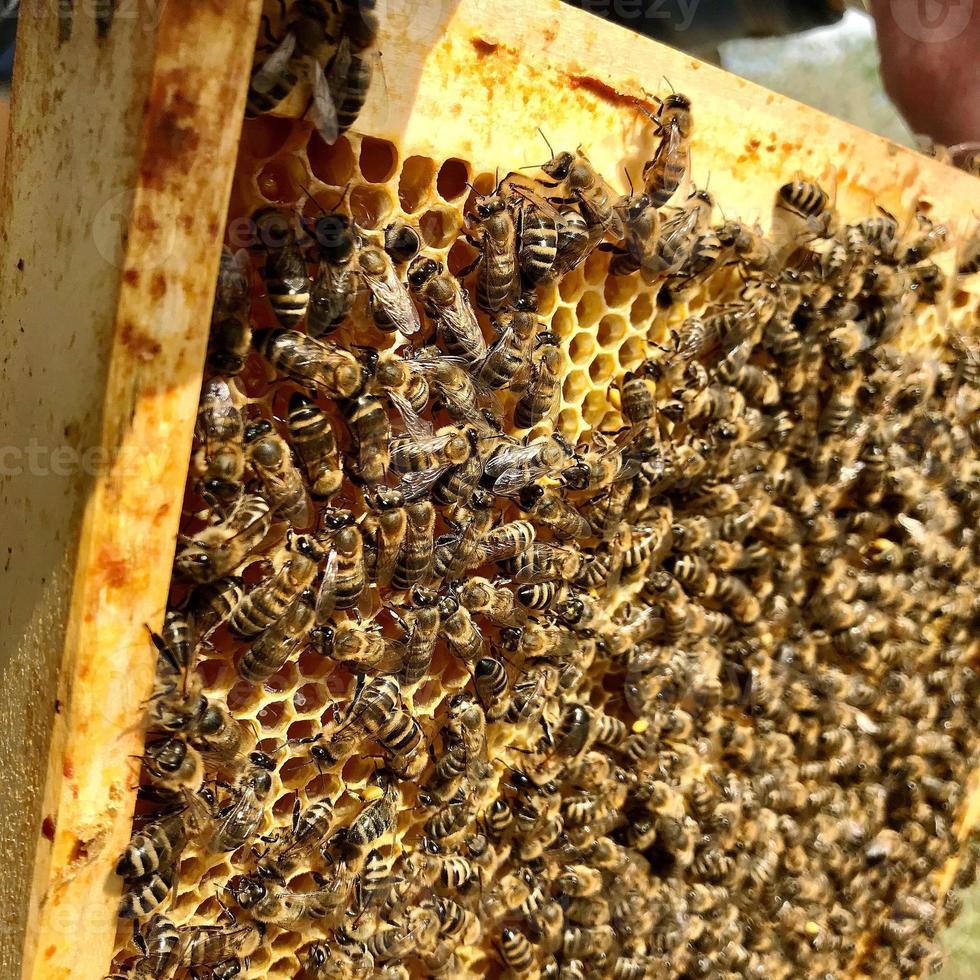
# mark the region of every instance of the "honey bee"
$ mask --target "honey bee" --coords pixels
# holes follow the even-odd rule
[[[480,701],[484,708],[487,719],[492,722],[500,720],[507,712],[509,705],[507,695],[509,680],[505,667],[499,660],[492,658],[482,658],[474,665],[474,687]]]
[[[177,574],[198,583],[212,583],[236,569],[265,537],[272,525],[269,504],[259,495],[242,495],[224,522],[208,527],[189,538],[180,538],[182,543],[174,562],[174,569]]]
[[[656,135],[661,138],[652,160],[645,165],[643,172],[644,189],[654,208],[660,208],[667,204],[682,182],[689,167],[690,143],[693,130],[693,122],[690,99],[679,93],[673,93],[662,101],[653,119]]]
[[[195,428],[195,436],[200,445],[194,454],[192,466],[204,492],[220,501],[232,501],[241,491],[245,462],[243,443],[245,428],[240,408],[241,397],[236,389],[223,379],[216,378],[206,383],[202,395]]]
[[[237,665],[239,675],[246,680],[256,683],[262,683],[280,670],[305,641],[314,623],[313,594],[307,590],[293,599],[275,622],[264,630],[248,649]]]
[[[553,474],[570,453],[567,446],[553,436],[544,436],[523,444],[505,444],[498,447],[484,465],[482,483],[497,496],[509,496],[517,493],[543,476]]]
[[[347,897],[343,889],[326,879],[317,882],[325,887],[309,892],[297,892],[286,888],[276,887],[257,877],[246,877],[230,889],[240,907],[248,911],[256,921],[286,927],[314,918],[323,918],[341,906]]]
[[[221,853],[235,850],[251,840],[263,818],[265,801],[272,789],[272,776],[277,766],[275,759],[266,753],[256,751],[249,753],[245,767],[232,787],[227,801],[215,813],[215,829],[208,843],[209,853]]]
[[[412,369],[424,378],[439,400],[439,404],[446,409],[454,419],[465,421],[475,419],[474,412],[478,406],[493,402],[493,397],[464,367],[460,358],[447,357],[431,348],[427,348],[411,359]]]
[[[134,834],[115,865],[115,872],[128,883],[120,909],[120,915],[125,918],[143,918],[153,913],[170,894],[171,884],[162,876],[172,870],[190,839],[205,840],[213,827],[212,805],[214,801],[210,791],[194,794],[183,788],[181,793],[184,806],[148,824]]]
[[[415,589],[413,593],[413,608],[405,612],[404,618],[392,608],[390,612],[392,617],[401,627],[405,635],[404,644],[404,656],[402,664],[402,682],[407,687],[411,687],[421,682],[428,672],[442,620],[442,604],[435,594],[421,589]]]
[[[335,624],[318,626],[312,634],[321,655],[340,664],[353,673],[364,674],[388,672],[397,667],[402,661],[402,648],[381,636],[381,627],[375,624],[366,627],[355,621],[345,620]]]
[[[429,576],[433,561],[435,513],[432,503],[427,500],[418,500],[407,505],[405,509],[405,532],[392,569],[391,583],[394,588],[407,589],[424,582]]]
[[[980,224],[958,252],[956,262],[956,272],[958,276],[963,277],[972,276],[980,271]]]
[[[520,429],[530,428],[542,421],[553,416],[557,405],[561,378],[562,361],[559,338],[554,333],[544,332],[536,336],[535,347],[530,360],[530,378],[514,409],[514,426]]]
[[[609,267],[610,275],[627,276],[633,274],[646,266],[655,252],[660,226],[660,215],[647,195],[633,194],[622,199],[617,205],[624,228],[624,237],[622,246],[614,247],[614,254]]]
[[[225,927],[220,925],[204,926],[200,925],[186,926],[181,929],[181,963],[193,970],[200,968],[209,968],[213,977],[227,964],[230,969],[246,960],[259,948],[265,933],[264,924],[251,922]],[[236,972],[225,972],[224,976],[236,977]]]
[[[442,623],[442,636],[456,656],[465,663],[471,663],[480,658],[484,648],[484,637],[473,621],[467,608],[449,597],[443,602]]]
[[[837,219],[828,194],[815,182],[803,180],[795,180],[781,186],[777,192],[775,208],[776,212],[787,213],[802,221],[807,231],[808,237],[830,237],[836,229]]]
[[[361,731],[378,743],[387,752],[389,768],[401,778],[415,778],[425,766],[426,756],[420,749],[424,742],[423,732],[414,716],[398,707],[401,702],[401,691],[399,683],[394,677],[379,677],[360,687],[343,723],[338,731],[338,735],[353,726],[355,731]]]
[[[564,580],[574,578],[581,566],[581,555],[573,549],[556,546],[541,542],[537,542],[503,563],[506,572],[517,581],[533,583],[548,580]]]
[[[298,797],[294,802],[290,830],[287,836],[281,840],[276,848],[259,863],[258,870],[261,876],[282,880],[283,876],[297,867],[304,858],[324,840],[330,828],[334,812],[334,807],[331,801],[325,799],[312,802],[303,810]]]
[[[644,279],[651,283],[662,277],[678,274],[689,260],[710,219],[714,204],[712,196],[705,190],[692,192],[685,204],[675,209],[673,213],[661,222],[661,232],[652,254],[648,252],[641,267]]]
[[[639,469],[638,461],[627,456],[622,446],[598,433],[594,436],[594,446],[580,445],[575,448],[574,463],[562,472],[561,478],[564,485],[574,490],[594,493],[607,487],[616,482],[628,479],[635,475]]]
[[[393,438],[389,445],[391,471],[402,477],[402,488],[412,493],[420,493],[432,485],[449,468],[465,464],[476,450],[476,432],[473,428],[448,426],[434,432],[430,423],[415,414],[410,405],[398,396],[393,395],[406,425],[407,434]]]
[[[356,243],[351,221],[346,215],[325,212],[312,223],[304,223],[304,227],[315,246],[319,261],[310,292],[307,313],[307,326],[310,336],[319,339],[336,331],[352,312],[357,289],[357,276],[354,266]]]
[[[489,347],[486,356],[479,364],[476,375],[478,380],[493,390],[517,385],[523,381],[528,372],[534,339],[539,330],[539,320],[532,310],[519,308],[512,311],[501,311],[493,321],[498,336]],[[518,300],[518,307],[522,305]]]
[[[497,946],[502,961],[512,977],[529,977],[532,973],[535,961],[535,955],[534,948],[529,939],[518,929],[507,926],[502,929]]]
[[[244,638],[254,637],[280,619],[291,602],[310,585],[318,569],[318,563],[324,555],[311,537],[304,535],[294,535],[290,529],[287,533],[286,558],[276,573],[252,588],[240,601],[229,618],[229,627],[238,636]]]
[[[346,416],[355,448],[356,458],[354,469],[357,476],[366,483],[374,485],[384,481],[389,465],[389,444],[391,437],[389,418],[381,399],[371,395],[362,395],[346,406]]]
[[[445,270],[441,263],[427,256],[418,256],[409,268],[408,279],[410,288],[420,299],[427,313],[435,322],[439,336],[445,349],[450,355],[458,357],[468,364],[477,364],[487,356],[488,348],[474,311],[470,305],[468,295],[457,278]],[[440,365],[438,359],[429,366],[438,373]]]
[[[130,976],[135,980],[153,980],[158,977],[172,974],[179,967],[181,935],[176,926],[164,916],[158,914],[152,916],[146,926],[145,931],[134,930],[134,942],[142,955],[133,963]]]
[[[518,498],[521,509],[526,513],[531,514],[550,529],[558,540],[579,540],[591,536],[591,527],[588,521],[581,515],[554,489],[544,487],[538,484],[531,484],[520,491]]]
[[[404,264],[409,262],[417,256],[422,249],[423,241],[418,229],[404,221],[395,221],[386,227],[384,233],[384,249],[395,264]]]
[[[363,369],[352,354],[294,330],[271,329],[257,331],[254,336],[255,347],[277,372],[303,386],[333,398],[354,398],[362,388],[364,383]]]
[[[174,736],[162,740],[148,743],[144,755],[144,766],[152,778],[155,785],[172,792],[184,788],[194,791],[200,787],[204,776],[203,760],[199,752],[182,739]]]
[[[530,521],[518,520],[501,525],[485,536],[481,544],[481,563],[504,560],[515,557],[526,551],[533,545],[536,535],[535,527]]]
[[[482,615],[495,624],[515,626],[522,624],[526,619],[526,614],[516,603],[514,593],[499,584],[480,577],[474,577],[467,580],[459,592],[459,601],[471,614]]]
[[[249,324],[250,307],[251,265],[247,253],[243,248],[234,253],[226,246],[222,247],[211,325],[209,363],[218,373],[231,375],[240,373],[251,346],[251,330]]]
[[[559,209],[557,251],[552,273],[553,279],[560,279],[581,265],[601,242],[604,232],[602,225],[594,226],[574,207],[566,206]]]
[[[460,272],[460,279],[477,268],[476,301],[479,308],[490,313],[499,313],[514,307],[518,298],[520,286],[517,231],[513,213],[507,199],[501,195],[499,184],[492,194],[477,197],[474,205],[477,228],[475,234],[467,233],[468,240],[479,251],[475,262]]]
[[[324,538],[329,538],[330,546],[316,598],[316,624],[322,627],[335,609],[355,609],[367,582],[367,573],[364,563],[364,538],[348,511],[324,510],[320,516]]]
[[[296,326],[306,314],[310,298],[310,280],[302,250],[299,244],[291,216],[274,208],[264,208],[254,214],[253,220],[259,245],[265,249],[266,259],[261,271],[271,308],[282,327],[289,328]]]
[[[577,203],[580,215],[584,220],[589,240],[585,252],[578,261],[583,261],[607,233],[617,239],[623,239],[624,231],[621,215],[617,209],[613,191],[584,154],[579,150],[573,154],[566,151],[554,155],[550,161],[542,166],[542,171],[555,182],[543,185],[557,188],[563,203]],[[570,270],[565,268],[566,262],[560,262],[562,274]],[[561,240],[559,236],[559,259],[561,259]]]
[[[342,483],[343,475],[339,460],[335,435],[331,421],[322,409],[300,392],[295,392],[290,398],[288,412],[287,425],[291,443],[296,450],[306,474],[310,491],[316,497],[328,499],[338,492]]]
[[[382,838],[394,828],[400,796],[395,780],[383,776],[381,781],[382,795],[364,805],[351,823],[341,834],[343,846],[360,852]],[[417,767],[416,776],[422,767]],[[414,776],[406,776],[403,778],[414,778]]]
[[[403,357],[390,350],[379,350],[369,347],[359,349],[359,354],[369,376],[369,382],[366,390],[371,394],[382,395],[395,392],[403,396],[417,413],[422,411],[428,403],[430,395],[429,387],[419,362],[432,348],[425,348],[414,358]]]

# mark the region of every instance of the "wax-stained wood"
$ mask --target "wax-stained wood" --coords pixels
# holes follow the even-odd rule
[[[180,2],[116,9],[116,17],[93,20],[91,5],[77,5],[58,20],[56,4],[22,4],[5,183],[0,291],[3,373],[2,607],[0,737],[7,790],[0,805],[4,941],[0,954],[2,976],[90,978],[103,975],[111,946],[120,886],[111,869],[130,831],[136,766],[131,757],[141,751],[141,707],[153,682],[144,624],[158,624],[166,593],[208,327],[211,300],[260,4],[252,0],[233,5]]]

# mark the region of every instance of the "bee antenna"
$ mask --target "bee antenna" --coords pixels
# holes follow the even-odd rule
[[[632,179],[630,174],[628,168],[624,166],[624,173],[626,177],[630,191],[630,196],[634,195],[635,191]]]
[[[537,130],[546,144],[550,153],[553,159],[555,155],[553,148],[545,134],[540,126],[538,126]]]
[[[676,94],[676,91],[673,86],[664,74],[663,79],[666,83],[670,89],[672,94]]]

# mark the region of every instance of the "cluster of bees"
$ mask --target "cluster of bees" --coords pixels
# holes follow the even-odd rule
[[[134,924],[116,967],[131,979],[267,975],[271,949],[295,953],[291,974],[314,979],[498,974],[509,978],[840,977],[857,964],[876,978],[920,976],[942,961],[936,931],[957,911],[956,893],[940,894],[935,873],[959,850],[953,824],[976,759],[980,688],[977,672],[980,350],[959,332],[924,358],[899,352],[903,332],[980,270],[980,236],[958,251],[947,274],[935,260],[950,249],[946,229],[920,212],[909,229],[885,212],[845,225],[818,184],[798,179],[778,189],[771,237],[733,220],[713,224],[714,201],[703,189],[677,201],[688,178],[691,102],[674,92],[651,118],[659,141],[639,189],[619,197],[580,151],[555,153],[537,178],[512,173],[474,200],[463,234],[477,258],[455,274],[426,250],[418,229],[402,220],[377,233],[357,226],[340,200],[334,210],[258,210],[252,250],[223,253],[172,598],[160,635],[141,792],[147,808],[116,868],[125,885],[120,915]],[[614,392],[625,427],[573,440],[557,426],[563,343],[540,314],[540,295],[606,251],[609,277],[640,276],[667,314],[710,287],[732,299],[674,323]],[[251,111],[272,109],[311,67],[312,122],[326,139],[352,124],[359,104],[337,78],[357,79],[372,39],[348,25],[327,61],[309,24],[323,4],[296,2],[252,81]],[[324,709],[310,730],[270,739],[225,697],[202,666],[219,656],[235,671],[234,689],[274,690],[299,661],[320,663]],[[175,896],[191,884],[205,904],[176,914]],[[311,775],[300,791],[281,796],[290,765]],[[964,862],[956,887],[972,878],[974,862]]]

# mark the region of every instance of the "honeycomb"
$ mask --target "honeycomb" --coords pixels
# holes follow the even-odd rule
[[[253,843],[228,854],[213,854],[192,839],[180,855],[171,899],[162,910],[176,926],[225,923],[226,906],[243,922],[249,914],[236,908],[234,881],[255,865],[263,846],[288,837],[295,803],[332,802],[331,830],[348,827],[369,801],[379,798],[377,752],[365,747],[340,767],[318,766],[310,756],[311,739],[336,727],[336,713],[355,697],[356,676],[308,647],[261,684],[245,681],[235,668],[245,645],[222,627],[197,652],[196,673],[207,698],[226,703],[235,718],[255,728],[255,748],[273,755],[277,764]],[[245,121],[229,212],[227,239],[231,248],[248,247],[252,215],[265,206],[300,212],[310,221],[334,209],[347,210],[367,237],[402,219],[420,229],[424,251],[458,274],[476,255],[463,236],[477,196],[492,193],[498,176],[455,157],[437,160],[368,135],[348,132],[329,147],[307,121],[268,115]],[[609,253],[595,250],[584,264],[538,294],[538,316],[560,339],[562,383],[553,425],[571,444],[628,427],[620,393],[625,376],[650,362],[669,370],[666,355],[688,317],[711,313],[739,301],[746,285],[733,267],[723,267],[671,299],[640,276],[611,276]],[[774,920],[796,938],[775,956],[772,936],[746,934],[746,966],[725,965],[703,935],[731,923],[732,906],[714,898],[703,914],[691,914],[684,936],[663,941],[676,960],[650,948],[638,973],[615,972],[609,962],[591,961],[586,976],[800,976],[819,966],[829,978],[850,969],[876,977],[905,976],[908,961],[918,969],[936,955],[925,938],[914,957],[901,945],[914,911],[898,919],[892,907],[901,897],[884,890],[849,935],[852,949],[834,940],[847,911],[838,904],[830,920],[794,919],[802,907],[786,900],[772,904]],[[719,708],[710,724],[685,700],[693,730],[670,741],[680,787],[664,810],[680,826],[697,787],[721,793],[722,781],[756,728],[764,725],[774,752],[792,752],[792,710],[770,692],[780,681],[778,622],[746,632],[756,644],[696,643],[704,701]],[[339,915],[288,926],[271,925],[241,968],[241,977],[302,978],[312,942],[335,941]],[[978,613],[961,592],[975,577],[975,547],[959,588],[944,582],[947,593],[923,635],[922,670],[966,669],[976,659],[976,642],[942,624],[967,622]],[[452,697],[473,687],[470,669],[439,643],[428,676],[406,699],[430,746],[438,746]],[[752,852],[769,834],[784,834],[787,863],[815,861],[844,819],[830,800],[814,819],[821,826],[809,854],[791,840],[795,804],[763,806],[765,819],[743,825],[745,838],[732,846]],[[905,322],[896,347],[950,351],[945,336],[973,329],[978,308],[974,295],[951,291],[952,322],[924,303]],[[284,435],[287,402],[299,386],[274,374],[254,351],[239,378],[247,419],[270,418]],[[623,721],[635,737],[648,726],[622,695],[623,668],[601,659],[575,696],[594,711]],[[483,802],[504,791],[514,770],[525,770],[539,734],[500,723],[488,725],[488,755],[495,763]],[[432,810],[419,803],[418,791],[431,769],[424,776],[400,782],[397,824],[379,843],[393,860],[416,850]],[[398,340],[375,329],[361,303],[330,340],[345,348],[395,348]],[[497,938],[489,932],[473,944],[460,943],[458,975],[495,976],[502,970]],[[280,522],[238,571],[248,587],[260,581],[280,558],[286,527]],[[646,582],[641,575],[602,599],[614,630],[630,622]],[[970,711],[969,704],[945,705],[933,682],[917,731],[939,733],[954,710]],[[892,365],[902,384],[928,386],[921,376],[938,371],[935,355],[912,354]],[[206,526],[207,504],[189,477],[181,531],[190,537]],[[943,842],[920,869],[935,872],[954,849],[951,826],[956,808],[950,802],[933,834]],[[278,326],[255,265],[252,329]],[[298,893],[318,886],[315,871],[330,873],[316,857],[291,871],[287,886]],[[855,666],[829,647],[823,635],[818,654],[850,675],[881,679],[880,668]],[[647,857],[653,897],[674,882],[666,858]],[[136,954],[129,923],[121,925],[115,966],[130,970]],[[936,890],[908,899],[930,905],[930,930],[952,913]],[[348,479],[334,504],[363,517],[365,502]],[[351,449],[341,411],[322,398],[344,453]],[[480,904],[507,871],[505,861],[480,878]],[[976,740],[971,740],[950,781],[958,781],[976,761]],[[866,736],[892,716],[856,711]],[[522,516],[514,503],[497,500],[500,522]],[[403,969],[413,976],[437,975],[415,957]],[[948,665],[936,650],[955,641],[960,658]],[[177,578],[169,605],[179,607],[189,587]],[[851,558],[855,567],[885,571],[888,562]],[[770,790],[776,800],[780,757],[771,758]],[[509,430],[517,438],[550,432],[547,420],[529,431]],[[501,415],[510,419],[515,394],[501,393]],[[661,376],[657,391],[664,402],[672,395],[670,379]],[[710,485],[703,490],[704,513],[715,514]],[[370,976],[400,976],[396,962]],[[852,761],[841,780],[860,785]],[[563,710],[551,706],[548,721],[556,728]],[[686,521],[698,517],[696,510],[676,508]],[[379,612],[370,598],[363,609],[365,617]],[[701,848],[698,860],[710,864],[710,847]],[[756,599],[764,604],[773,599],[762,586]],[[769,547],[779,552],[779,534],[773,530]],[[140,826],[153,811],[141,803]],[[831,506],[847,508],[844,492]],[[229,789],[215,778],[218,798]],[[957,353],[942,355],[955,366]],[[805,696],[794,688],[782,696]]]

